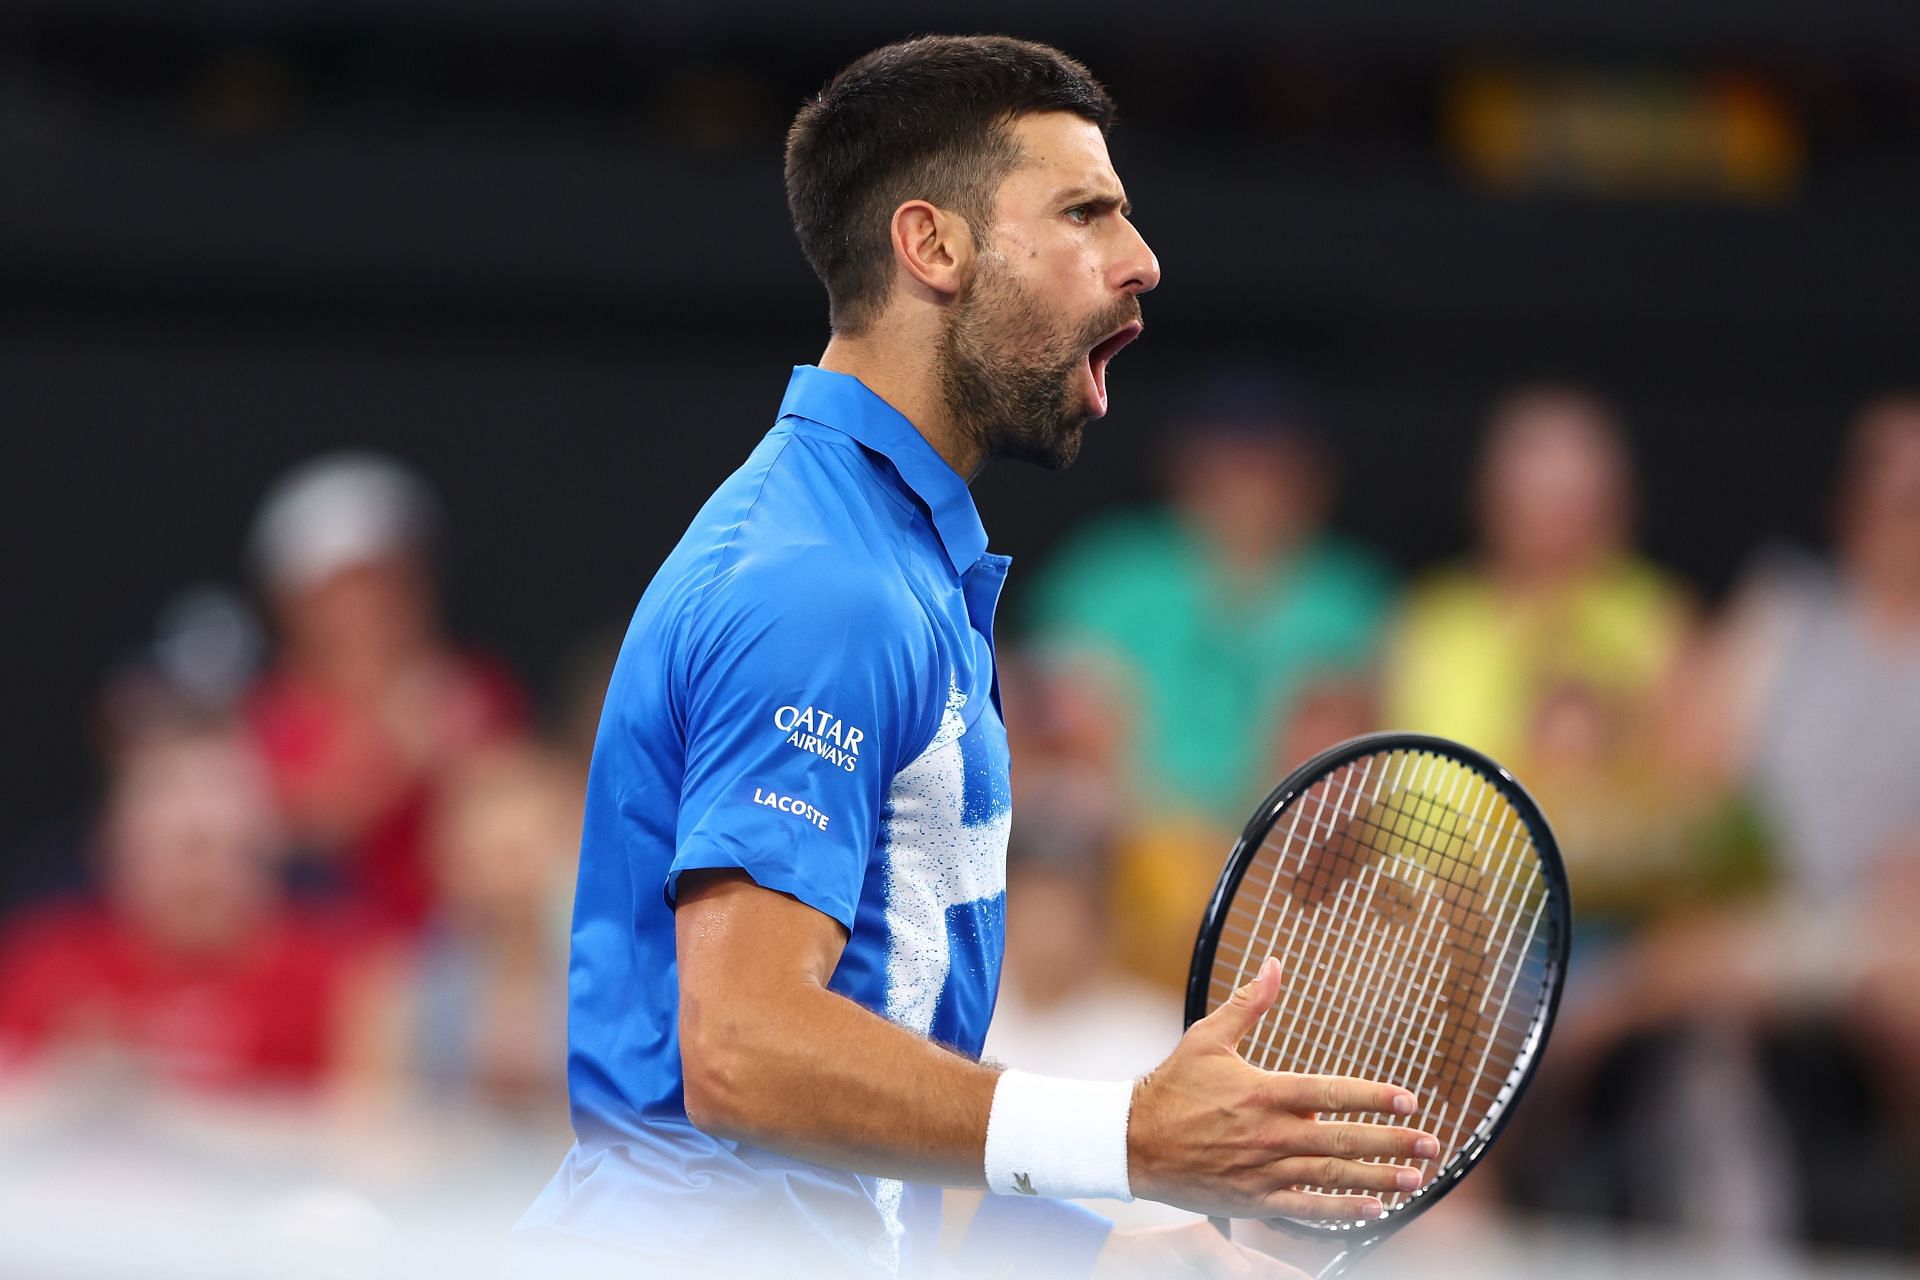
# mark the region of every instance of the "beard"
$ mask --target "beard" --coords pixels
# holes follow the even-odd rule
[[[1098,415],[1079,393],[1090,349],[1121,326],[1140,318],[1140,302],[1132,294],[1102,313],[1067,331],[1014,276],[999,255],[990,251],[982,255],[978,275],[942,333],[938,350],[944,405],[958,432],[986,458],[1013,458],[1058,471],[1077,458],[1085,424]]]

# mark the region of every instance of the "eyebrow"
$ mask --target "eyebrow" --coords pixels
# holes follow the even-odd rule
[[[1130,217],[1133,211],[1132,201],[1121,196],[1117,196],[1085,186],[1076,186],[1056,196],[1056,203],[1075,206],[1090,205],[1104,212],[1117,210],[1124,216]]]

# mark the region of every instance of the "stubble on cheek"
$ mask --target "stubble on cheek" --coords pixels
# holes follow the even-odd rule
[[[1003,256],[984,260],[973,291],[949,325],[942,344],[943,379],[948,407],[960,429],[988,456],[1017,458],[1056,470],[1069,464],[1077,455],[1082,429],[1091,416],[1073,403],[1086,353],[1077,334],[1063,334],[1034,293],[1014,280]]]

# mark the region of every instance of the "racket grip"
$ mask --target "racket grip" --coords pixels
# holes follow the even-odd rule
[[[1362,1251],[1379,1241],[1378,1237],[1361,1243],[1358,1247],[1345,1249],[1328,1262],[1314,1280],[1337,1280],[1348,1272]],[[1232,1220],[1224,1217],[1210,1217],[1209,1221],[1222,1236],[1230,1241]]]

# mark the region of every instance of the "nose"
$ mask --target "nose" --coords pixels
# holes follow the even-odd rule
[[[1161,272],[1157,257],[1131,222],[1126,222],[1130,240],[1120,263],[1121,289],[1136,294],[1152,291],[1160,282]]]

